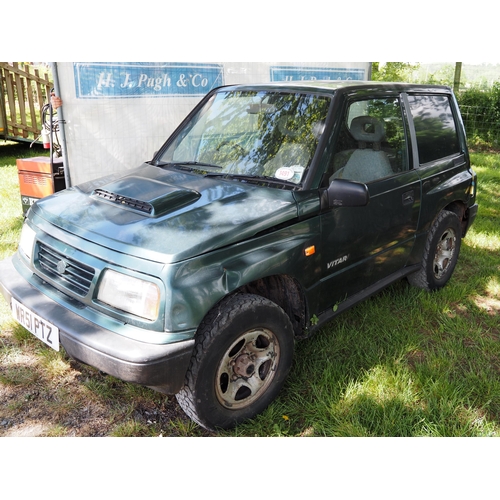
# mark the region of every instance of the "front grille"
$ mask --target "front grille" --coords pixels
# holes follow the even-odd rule
[[[49,277],[69,290],[81,296],[85,296],[89,291],[95,273],[94,269],[66,256],[47,246],[39,242],[38,253],[38,264],[41,270]]]

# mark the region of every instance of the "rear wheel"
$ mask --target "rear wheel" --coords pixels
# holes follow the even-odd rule
[[[461,225],[459,219],[455,213],[448,211],[442,211],[436,219],[429,233],[420,270],[408,277],[408,281],[414,286],[425,289],[430,291],[440,289],[448,282],[452,275],[457,262],[461,244]]]
[[[178,402],[189,417],[207,429],[228,428],[242,421],[253,417],[265,409],[277,396],[291,367],[293,352],[293,329],[289,318],[281,308],[268,299],[252,294],[238,294],[225,299],[209,313],[200,326],[197,336],[193,356],[186,377],[185,386],[177,395]]]

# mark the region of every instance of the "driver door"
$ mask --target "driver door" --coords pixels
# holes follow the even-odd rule
[[[358,100],[347,103],[329,171],[329,181],[339,178],[360,182],[367,185],[371,197],[366,207],[339,207],[321,214],[322,262],[321,310],[327,309],[404,267],[412,249],[420,211],[420,183],[418,175],[409,165],[407,143],[400,99],[396,96]]]

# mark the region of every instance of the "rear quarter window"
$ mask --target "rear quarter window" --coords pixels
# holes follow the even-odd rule
[[[444,95],[409,95],[408,98],[415,128],[419,158],[419,163],[423,164],[443,158],[460,152],[460,146],[456,124],[448,96]]]

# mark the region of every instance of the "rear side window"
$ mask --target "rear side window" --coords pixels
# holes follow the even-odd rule
[[[408,98],[415,127],[420,164],[431,162],[460,152],[459,142],[456,125],[450,104],[448,96],[438,95],[409,95]]]

